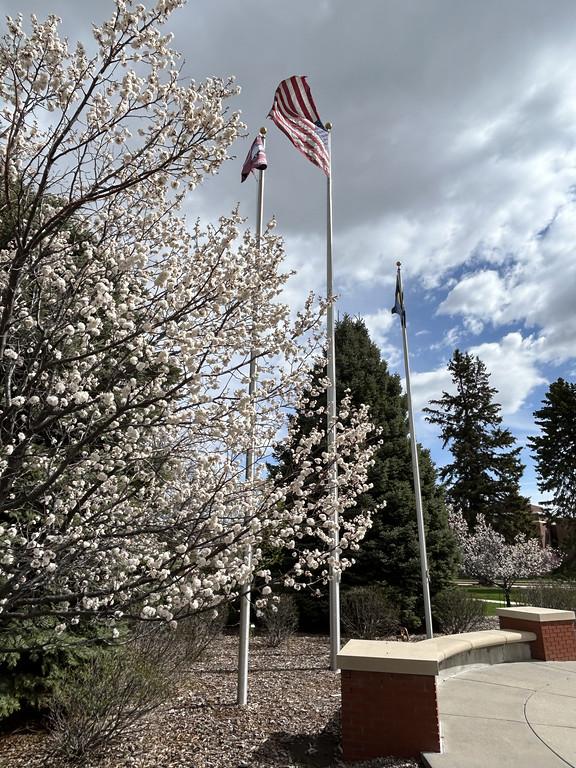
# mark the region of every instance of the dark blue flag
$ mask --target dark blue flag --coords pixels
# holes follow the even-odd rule
[[[406,318],[405,312],[403,295],[403,291],[401,283],[400,270],[397,271],[397,276],[395,294],[395,303],[391,311],[391,312],[399,315],[403,324],[405,324]]]

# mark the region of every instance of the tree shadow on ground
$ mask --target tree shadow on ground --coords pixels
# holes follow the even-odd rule
[[[278,758],[300,768],[330,768],[338,764],[341,759],[340,732],[340,710],[338,710],[328,722],[322,731],[318,733],[295,734],[284,732],[278,732],[271,734],[267,740],[253,753],[252,757],[259,762],[277,764]]]

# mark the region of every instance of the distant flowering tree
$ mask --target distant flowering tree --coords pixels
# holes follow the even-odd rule
[[[308,382],[308,368],[318,359],[320,306],[310,296],[296,317],[277,299],[287,276],[281,273],[282,241],[268,228],[258,246],[250,232],[240,235],[237,211],[213,225],[188,227],[181,209],[188,193],[220,167],[243,125],[224,103],[238,91],[231,81],[184,82],[177,55],[160,26],[183,0],[159,0],[150,10],[126,0],[116,0],[112,19],[95,29],[90,53],[80,43],[72,51],[58,33],[56,16],[41,23],[33,17],[29,34],[19,18],[10,20],[0,48],[0,593],[0,652],[11,650],[14,624],[50,626],[64,637],[78,622],[97,620],[111,635],[122,616],[174,623],[181,616],[212,607],[234,596],[253,570],[269,582],[262,551],[281,546],[292,551],[293,567],[285,582],[294,585],[326,575],[331,562],[332,504],[344,511],[365,490],[373,449],[364,447],[372,429],[365,410],[343,402],[338,428],[339,497],[335,503],[326,482],[334,455],[310,459],[323,434],[318,429],[294,442],[288,437],[294,470],[281,488],[258,470],[254,484],[244,482],[244,456],[255,433],[259,469],[286,422],[286,409],[298,407]],[[344,539],[353,551],[370,523],[370,513],[346,515]],[[248,397],[247,374],[252,349],[258,351],[258,396]],[[247,544],[253,548],[252,565],[245,558]],[[297,503],[282,504],[288,493]]]
[[[518,534],[512,544],[506,543],[504,536],[493,529],[482,515],[478,515],[474,533],[470,532],[462,513],[453,511],[450,515],[450,523],[460,548],[463,570],[469,576],[480,579],[500,587],[505,595],[506,605],[510,606],[510,595],[513,587],[519,579],[543,575],[560,566],[561,557],[555,550],[542,548],[536,538],[528,538],[523,534]]]

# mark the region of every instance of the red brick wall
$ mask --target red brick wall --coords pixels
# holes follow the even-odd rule
[[[520,630],[533,632],[537,635],[537,639],[531,643],[531,650],[532,658],[547,661],[576,661],[576,628],[573,621],[538,622],[503,616],[499,616],[500,629]]]
[[[342,697],[342,736],[343,756],[346,761],[367,760],[383,756],[418,757],[422,751],[440,752],[439,720],[435,676],[429,676],[360,671],[342,670],[341,675]]]

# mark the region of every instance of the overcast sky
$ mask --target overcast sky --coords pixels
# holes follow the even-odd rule
[[[576,369],[576,258],[576,3],[570,0],[327,0],[192,0],[173,16],[169,26],[185,59],[184,74],[198,80],[211,75],[235,75],[242,89],[233,106],[241,110],[252,138],[263,123],[268,127],[265,216],[276,215],[280,232],[286,237],[288,266],[298,270],[287,297],[295,304],[309,288],[322,293],[325,255],[325,178],[320,170],[305,160],[266,117],[278,82],[293,74],[307,74],[321,118],[333,122],[334,254],[338,312],[363,316],[391,369],[402,373],[399,323],[391,314],[396,260],[403,262],[415,405],[419,409],[449,385],[445,366],[455,347],[478,354],[491,372],[506,422],[522,443],[534,430],[532,416],[549,384],[559,376],[574,380]],[[252,139],[246,137],[234,149],[236,156],[189,201],[192,212],[211,220],[240,203],[243,214],[254,222],[256,180],[239,185],[240,168]],[[113,5],[109,0],[0,0],[2,14],[58,14],[70,39],[90,40],[91,23],[104,21]],[[445,460],[435,431],[418,417],[417,433],[439,464]],[[526,472],[522,489],[535,501],[540,499],[529,455],[525,450]]]

